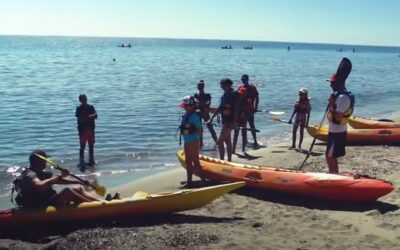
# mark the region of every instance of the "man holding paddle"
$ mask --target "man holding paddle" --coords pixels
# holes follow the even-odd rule
[[[337,74],[333,74],[329,80],[331,88],[334,92],[329,99],[329,103],[327,115],[327,118],[329,122],[329,127],[328,142],[326,152],[326,159],[329,169],[329,173],[338,173],[338,162],[337,158],[345,155],[345,143],[347,131],[347,125],[348,119],[351,115],[353,113],[354,103],[355,102],[354,97],[351,92],[347,91],[345,85],[345,81],[348,76],[339,78]],[[346,58],[348,61],[348,66],[351,70],[351,65],[350,61]]]
[[[20,207],[45,207],[50,205],[55,206],[61,206],[68,205],[71,203],[78,204],[83,202],[98,201],[102,200],[85,191],[80,187],[66,188],[57,193],[53,188],[53,185],[58,184],[74,184],[91,185],[88,181],[84,180],[80,181],[76,180],[72,180],[67,178],[70,174],[68,170],[64,169],[61,170],[61,175],[53,177],[51,172],[44,171],[46,167],[46,160],[47,156],[45,152],[41,150],[34,150],[29,157],[30,166],[22,172],[21,176],[14,181],[15,188],[18,194],[15,200]]]

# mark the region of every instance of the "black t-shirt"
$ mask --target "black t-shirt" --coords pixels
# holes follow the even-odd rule
[[[208,93],[196,93],[195,92],[194,97],[196,104],[196,108],[198,109],[202,112],[206,111],[208,112],[211,102],[211,95]]]
[[[235,110],[235,108],[238,96],[237,97],[237,92],[235,91],[231,88],[231,89],[222,95],[220,104],[219,108],[219,111],[221,115],[222,120],[222,124],[232,123],[234,118]]]
[[[87,128],[89,128],[94,131],[95,129],[95,119],[94,117],[90,118],[89,116],[96,113],[94,106],[88,104],[86,105],[81,105],[76,108],[76,110],[77,124],[79,133],[83,132]]]

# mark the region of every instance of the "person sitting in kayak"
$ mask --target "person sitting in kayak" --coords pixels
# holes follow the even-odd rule
[[[238,119],[239,102],[237,100],[237,93],[232,87],[233,83],[231,79],[227,78],[220,81],[220,86],[224,92],[221,98],[220,104],[217,110],[210,119],[209,123],[211,123],[215,116],[217,116],[220,112],[222,120],[222,127],[218,141],[217,145],[218,144],[220,159],[224,160],[225,150],[224,144],[226,145],[227,157],[227,161],[232,161],[232,148],[231,133],[232,129],[236,128]]]
[[[303,139],[304,132],[304,128],[307,127],[309,122],[311,109],[310,99],[308,96],[308,90],[305,88],[301,88],[299,91],[299,99],[296,101],[292,115],[288,123],[292,125],[292,120],[295,115],[295,121],[293,125],[292,138],[292,146],[289,148],[292,149],[296,148],[296,136],[298,128],[300,125],[299,138],[299,144],[298,148],[301,149],[301,147]]]
[[[53,189],[53,185],[58,184],[62,184],[66,185],[71,184],[82,184],[86,185],[89,184],[86,180],[85,183],[78,181],[68,179],[67,176],[70,174],[68,170],[62,170],[60,175],[53,177],[51,172],[45,171],[46,165],[46,161],[38,156],[36,155],[40,155],[47,158],[47,156],[45,152],[41,150],[34,150],[29,157],[30,166],[22,172],[22,173],[14,182],[15,188],[18,194],[15,200],[19,206],[25,208],[53,206],[63,206],[71,204],[78,204],[83,202],[98,201],[102,200],[83,190],[83,188],[79,186],[70,188],[65,188],[58,193]]]
[[[211,100],[211,96],[209,93],[205,93],[204,89],[205,85],[203,80],[199,80],[201,81],[197,84],[197,87],[199,91],[199,93],[194,94],[194,99],[196,107],[196,108],[200,113],[203,120],[207,125],[207,127],[215,143],[217,143],[217,136],[213,126],[211,123],[206,123],[209,121],[210,117],[209,113],[210,111]],[[200,139],[200,145],[202,148],[203,144],[203,136],[201,136]]]
[[[185,96],[179,105],[182,108],[186,111],[182,118],[181,124],[179,128],[184,141],[184,147],[186,167],[187,177],[187,181],[184,187],[188,188],[192,187],[192,176],[194,172],[204,181],[204,174],[203,174],[199,159],[200,147],[200,138],[203,131],[202,126],[201,118],[198,112],[195,112],[195,105],[194,98],[190,96]]]
[[[240,86],[237,92],[238,94],[239,110],[238,127],[235,128],[234,131],[233,146],[232,153],[235,154],[237,142],[239,134],[240,131],[242,135],[242,151],[245,155],[245,150],[247,141],[247,137],[246,126],[250,113],[249,114],[248,104],[246,103],[248,100],[246,97],[247,93],[247,89],[246,88],[242,86],[241,88]]]
[[[336,78],[336,74],[333,74],[329,80],[331,88],[334,92],[329,99],[329,106],[327,114],[327,118],[329,122],[329,127],[328,142],[326,152],[326,159],[328,167],[330,173],[338,173],[338,162],[337,158],[345,155],[345,143],[347,132],[347,125],[349,117],[352,115],[354,107],[355,99],[353,94],[346,89],[344,80],[340,81]]]

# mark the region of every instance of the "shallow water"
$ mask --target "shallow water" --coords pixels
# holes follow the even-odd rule
[[[251,81],[257,84],[260,95],[260,109],[287,111],[281,118],[290,116],[299,88],[307,87],[312,98],[313,109],[310,123],[320,123],[331,90],[325,81],[336,69],[342,57],[349,57],[353,64],[353,70],[348,79],[348,88],[356,95],[356,115],[374,118],[392,117],[398,113],[400,89],[400,48],[383,47],[232,41],[119,38],[37,37],[0,36],[0,94],[3,103],[0,112],[0,207],[8,207],[11,182],[22,166],[26,166],[29,153],[34,149],[41,148],[47,151],[54,159],[78,173],[77,164],[79,147],[76,127],[75,108],[78,104],[78,94],[86,93],[90,103],[95,106],[99,117],[96,123],[96,175],[106,186],[115,186],[139,177],[179,166],[174,154],[180,146],[175,135],[182,111],[177,104],[183,96],[197,92],[196,83],[201,79],[205,80],[207,92],[212,93],[214,106],[218,104],[222,92],[219,87],[220,78],[228,77],[234,80],[234,87],[239,86],[241,74],[249,74]],[[256,120],[260,139],[263,144],[285,141],[289,141],[290,126],[272,122],[265,113],[257,113]],[[133,48],[117,48],[118,43],[133,43]],[[206,148],[214,147],[206,130]],[[226,44],[232,45],[232,50],[219,49]],[[241,49],[252,44],[253,50]],[[204,153],[216,155],[213,150]],[[344,52],[336,52],[341,47]],[[287,51],[288,44],[292,50]],[[354,46],[356,53],[351,52]]]

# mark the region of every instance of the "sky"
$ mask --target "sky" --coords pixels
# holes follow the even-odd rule
[[[396,0],[0,0],[0,35],[46,35],[79,36],[122,37],[145,37],[178,38],[271,41],[325,43],[394,46],[400,46],[400,1]]]

